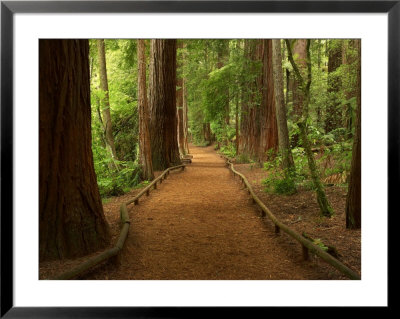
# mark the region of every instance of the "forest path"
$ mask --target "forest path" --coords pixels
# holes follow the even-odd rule
[[[129,205],[128,210],[132,221],[128,238],[122,251],[121,265],[117,268],[110,265],[90,275],[91,279],[171,279],[175,280],[190,279],[197,280],[228,279],[232,280],[245,279],[318,279],[308,263],[301,260],[301,251],[299,247],[293,247],[291,252],[277,242],[273,226],[266,227],[256,206],[251,201],[247,193],[238,182],[233,179],[222,158],[211,147],[196,147],[192,145],[189,152],[193,155],[192,164],[187,165],[185,171],[178,170],[171,173],[156,190],[152,190],[149,197],[143,196],[137,206]],[[127,201],[126,197],[121,203]]]

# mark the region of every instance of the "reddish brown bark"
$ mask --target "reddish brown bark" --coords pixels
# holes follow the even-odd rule
[[[140,40],[140,38],[137,42],[138,46],[137,48],[138,70],[138,102],[139,124],[139,152],[140,162],[142,169],[142,178],[145,180],[150,180],[154,179],[154,175],[153,171],[151,150],[149,128],[149,115],[147,95],[146,82],[146,69],[145,40]]]
[[[349,185],[346,203],[346,228],[356,229],[357,228],[361,228],[361,40],[354,40],[355,44],[354,45],[357,51],[358,55],[357,85],[357,117],[355,125],[355,134],[353,142],[352,161]]]
[[[102,204],[96,181],[91,145],[91,117],[89,71],[89,49],[88,40],[39,40],[39,260],[59,259],[84,255],[105,247],[110,239],[109,228],[104,216]]]
[[[189,154],[188,137],[188,114],[187,93],[187,80],[183,75],[182,82],[182,96],[183,118],[183,134],[184,132],[183,141],[183,146],[184,154]],[[185,69],[186,61],[187,57],[186,44],[183,40],[183,42],[182,58],[183,62],[182,68],[183,72]]]
[[[170,39],[151,39],[150,60],[150,78],[149,93],[150,115],[150,128],[153,170],[163,170],[169,167],[180,163],[177,135],[176,104],[176,40]]]
[[[241,124],[240,152],[260,161],[265,160],[270,149],[277,150],[278,146],[278,134],[276,118],[273,78],[272,63],[272,51],[271,40],[245,40],[245,54],[250,61],[262,61],[262,69],[259,75],[254,82],[249,84],[248,94],[243,97]]]
[[[257,81],[253,81],[253,82],[246,84],[242,92],[241,118],[240,123],[240,135],[239,152],[250,157],[255,157],[258,144],[255,140],[257,131],[259,127],[259,123],[257,120],[257,113],[258,109],[256,105],[257,99],[255,92],[257,92]],[[257,60],[256,49],[257,40],[244,39],[244,54],[248,61],[246,67],[251,68],[251,62]]]
[[[184,154],[189,154],[188,137],[188,114],[187,95],[187,87],[186,80],[187,79],[183,78],[182,87],[183,85],[183,123],[184,141],[184,145],[183,150],[184,148]]]
[[[179,73],[181,74],[177,74],[177,86],[176,96],[177,118],[177,129],[178,143],[179,151],[181,155],[185,155],[185,148],[184,150],[185,138],[184,127],[185,123],[184,123],[183,100],[183,83],[182,72]],[[178,45],[178,49],[182,49],[183,47],[183,42],[181,41]],[[182,64],[181,64],[177,66],[182,70]]]
[[[267,154],[270,150],[277,151],[278,149],[278,129],[276,117],[274,86],[272,61],[272,40],[262,40],[262,49],[263,69],[261,85],[262,89],[262,98],[260,111],[260,142],[258,152],[258,160],[263,161],[267,159]]]

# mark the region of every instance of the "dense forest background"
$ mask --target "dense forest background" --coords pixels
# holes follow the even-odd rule
[[[347,186],[350,172],[357,110],[359,55],[359,40],[345,39],[322,39],[308,40],[277,40],[233,39],[229,40],[178,40],[176,45],[177,99],[177,118],[185,121],[184,141],[179,144],[187,145],[187,141],[205,146],[215,142],[215,148],[238,162],[260,165],[273,172],[264,182],[267,191],[282,193],[293,193],[298,186],[316,188],[306,153],[304,137],[298,124],[300,120],[305,122],[311,152],[315,153],[319,177],[327,183],[337,183]],[[139,43],[135,40],[90,40],[90,53],[93,155],[100,192],[103,198],[122,194],[142,182],[139,155],[138,66],[137,52]],[[303,73],[308,69],[310,82],[306,107],[304,95],[298,92],[307,84],[300,82],[293,65]],[[289,161],[280,151],[278,137],[279,133],[286,134],[289,145],[282,145],[291,152]],[[150,40],[144,40],[146,67],[150,67]],[[285,111],[277,121],[276,102]],[[285,167],[292,167],[290,175],[279,169],[286,160]],[[188,149],[182,146],[180,150],[181,155],[187,153]],[[283,128],[287,124],[287,134]]]

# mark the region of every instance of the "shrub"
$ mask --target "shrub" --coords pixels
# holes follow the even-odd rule
[[[270,173],[269,177],[268,177],[261,182],[265,187],[266,192],[289,195],[293,194],[297,192],[296,184],[295,175],[287,172],[286,174],[282,175],[282,172],[277,172],[273,173]]]

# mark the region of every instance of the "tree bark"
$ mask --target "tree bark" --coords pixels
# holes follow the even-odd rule
[[[357,85],[357,114],[355,128],[355,134],[353,142],[351,170],[346,204],[346,228],[354,229],[361,228],[361,44],[360,40],[354,40],[358,55]]]
[[[137,50],[138,72],[138,102],[139,124],[139,153],[140,163],[142,170],[142,179],[146,180],[150,180],[154,179],[154,175],[152,163],[152,157],[150,141],[149,126],[149,115],[147,95],[146,82],[146,66],[147,66],[145,50],[145,40],[141,39],[137,39]]]
[[[150,82],[149,91],[150,113],[150,128],[153,170],[164,170],[169,167],[180,164],[179,152],[177,138],[176,103],[176,40],[172,39],[152,39],[150,52],[151,56],[150,69]]]
[[[276,113],[278,128],[279,148],[281,153],[282,159],[282,163],[284,170],[294,170],[294,163],[290,146],[288,129],[287,125],[286,110],[284,98],[283,83],[282,61],[281,50],[281,44],[279,39],[277,40],[272,40],[273,67],[274,83],[275,101]]]
[[[272,150],[275,153],[278,149],[278,130],[275,106],[274,81],[273,78],[272,51],[272,40],[260,40],[261,59],[263,64],[262,73],[261,90],[262,94],[259,117],[260,127],[260,131],[255,133],[259,136],[259,146],[257,156],[260,163],[267,159],[268,152]]]
[[[177,89],[176,96],[177,118],[177,129],[178,143],[179,151],[181,155],[186,155],[184,146],[185,142],[184,124],[183,97],[183,86],[182,67],[182,63],[178,66],[181,70],[180,74],[177,74]],[[183,47],[183,42],[178,43],[178,49],[182,49]],[[182,61],[182,59],[179,60]]]
[[[39,40],[39,257],[40,261],[75,257],[88,254],[107,246],[110,239],[109,228],[104,216],[102,204],[95,175],[91,145],[91,117],[90,94],[89,65],[89,47],[88,40]]]
[[[249,83],[245,83],[242,92],[242,98],[240,128],[240,153],[252,158],[256,157],[258,153],[260,124],[259,119],[260,108],[257,104],[257,94],[262,94],[260,85],[261,79],[261,71],[260,75],[253,81]],[[252,68],[252,61],[260,61],[260,55],[258,55],[257,47],[260,40],[244,39],[244,56],[247,60],[246,65],[246,69]]]
[[[297,80],[294,74],[292,86],[293,85],[292,91],[293,97],[293,111],[292,115],[294,119],[294,122],[297,122],[300,118],[302,114],[303,107],[304,101],[304,94],[302,90],[301,83]],[[295,61],[299,68],[300,72],[304,73],[307,68],[307,61],[306,50],[307,40],[299,39],[294,42],[293,48],[293,53],[295,57]]]
[[[187,94],[187,82],[186,78],[183,78],[182,85],[183,96],[182,100],[183,108],[183,124],[184,140],[183,150],[184,148],[184,154],[189,154],[188,137],[188,113]]]
[[[101,102],[102,106],[102,110],[104,130],[105,139],[109,150],[111,155],[114,160],[118,160],[116,152],[112,130],[112,124],[110,111],[109,94],[107,74],[106,65],[105,46],[104,39],[97,39],[98,50],[98,54],[100,73],[100,89],[104,92],[104,96]],[[115,166],[118,167],[118,165]]]

